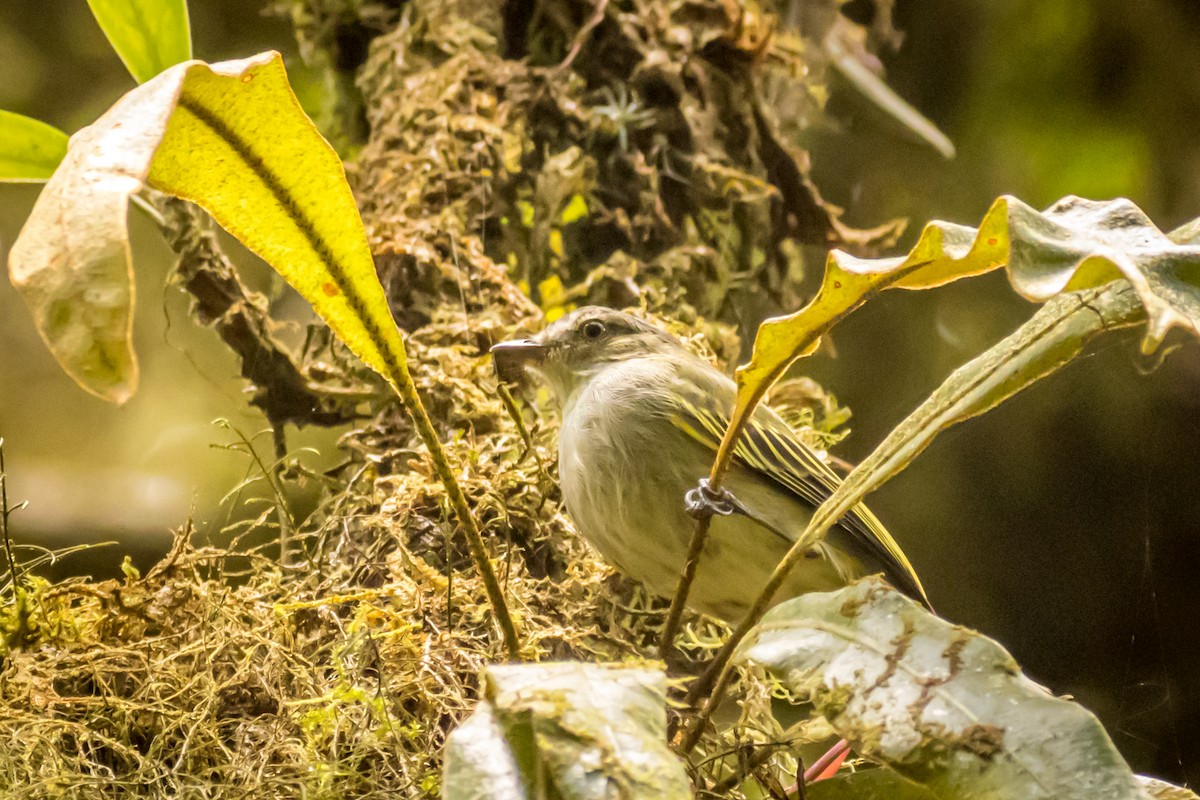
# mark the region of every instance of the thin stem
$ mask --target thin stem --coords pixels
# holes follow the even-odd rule
[[[204,322],[214,321],[224,340],[242,357],[242,375],[259,388],[254,403],[262,408],[273,428],[281,432],[287,421],[300,425],[312,423],[330,425],[353,419],[352,408],[341,409],[326,402],[329,398],[314,394],[300,370],[273,338],[264,301],[245,290],[221,252],[214,236],[201,225],[199,212],[183,201],[159,197],[165,221],[164,231],[172,248],[181,256],[179,271],[185,285],[198,301],[197,313]],[[466,533],[471,556],[481,574],[510,657],[518,660],[521,645],[481,534],[406,366],[403,353],[393,354],[381,331],[371,330],[375,346],[385,355],[387,378],[400,397],[431,457],[458,521]]]
[[[678,633],[682,615],[699,562],[711,522],[711,515],[697,518],[695,529],[689,545],[680,577],[659,642],[660,657],[667,662],[674,651],[674,643]]]
[[[276,462],[269,466],[260,457],[253,443],[238,429],[228,426],[242,442],[247,452],[258,467],[275,499],[275,507],[279,528],[279,546],[280,550],[279,561],[280,566],[285,568],[290,566],[290,546],[293,524],[287,505],[285,492],[277,472],[283,468],[282,454],[276,453],[279,457]],[[278,430],[272,429],[273,440],[278,448],[280,442]]]
[[[803,772],[802,785],[810,784],[817,778],[836,760],[847,752],[850,748],[849,742],[845,738],[841,739],[815,762]]]
[[[795,344],[792,357],[779,362],[768,373],[745,385],[740,380],[729,427],[721,441],[709,477],[710,488],[717,490],[734,457],[739,439],[755,410],[766,394],[796,359],[811,348],[822,335],[877,292],[930,263],[927,259],[889,273],[889,279],[822,321]],[[814,532],[816,517],[778,565],[749,612],[705,673],[689,690],[688,701],[694,704],[713,684],[713,691],[686,737],[683,752],[689,752],[700,739],[705,725],[721,699],[732,673],[727,664],[738,644],[758,621],[787,576],[806,551],[831,524]],[[688,556],[659,646],[664,655],[671,651],[681,615],[696,569],[693,557],[697,562],[710,526],[701,516],[689,547]],[[755,363],[756,353],[752,353],[751,363],[739,369],[739,373]]]
[[[167,225],[166,221],[162,213],[153,205],[153,201],[148,197],[144,197],[142,193],[136,193],[130,196],[131,203],[145,213],[158,227],[163,228]],[[149,190],[142,190],[145,194],[149,195]]]
[[[0,535],[3,539],[13,590],[15,617],[15,625],[5,638],[10,647],[24,644],[30,641],[32,630],[27,594],[21,582],[9,535],[8,523],[11,512],[17,509],[9,508],[7,494],[7,475],[4,460],[3,439],[0,437]],[[24,502],[17,507],[24,507]]]
[[[526,449],[518,461],[523,461],[526,454],[532,453],[536,463],[540,469],[542,465],[531,435],[522,417],[520,410],[517,406],[512,394],[502,381],[497,386],[498,393],[508,414],[516,426]]]
[[[722,700],[733,675],[731,658],[737,647],[766,611],[775,595],[794,567],[803,557],[808,548],[831,526],[832,520],[819,529],[814,524],[817,520],[815,515],[806,530],[778,564],[746,616],[739,624],[703,675],[693,684],[687,696],[687,703],[695,705],[703,695],[708,694],[704,705],[683,738],[680,752],[685,754],[691,751],[698,743],[711,716]],[[783,368],[757,387],[746,400],[744,409],[735,409],[731,426],[722,441],[711,471],[710,485],[717,488],[733,458],[736,443],[758,403],[782,372]],[[695,570],[695,565],[685,564],[685,569],[672,604],[672,613],[685,602]],[[697,557],[702,550],[708,527],[707,520],[701,518],[689,549],[689,558],[695,552]],[[670,648],[676,631],[668,628],[663,633],[664,651]]]
[[[405,363],[388,357],[389,376],[415,425],[419,434],[429,451],[440,480],[444,487],[459,523],[465,532],[472,558],[483,580],[488,597],[511,659],[520,660],[520,639],[508,609],[503,590],[490,561],[485,542],[472,514],[465,495],[454,474],[436,431],[421,400]]]
[[[683,611],[686,605],[711,524],[711,514],[698,517],[685,559],[684,565],[660,639],[660,656],[666,662],[673,651]],[[778,376],[766,382],[748,398],[745,414],[733,413],[733,420],[720,445],[709,475],[709,486],[714,491],[719,491],[725,474],[732,461],[736,444],[752,412],[765,394],[766,390]]]
[[[747,614],[735,629],[706,671],[690,689],[686,702],[696,703],[702,695],[710,694],[684,738],[680,752],[687,753],[697,745],[708,721],[723,698],[734,671],[731,660],[732,656],[744,638],[761,619],[770,606],[773,598],[810,546],[821,538],[832,525],[833,519],[823,518],[818,509],[805,532],[792,546],[784,557],[777,565]]]
[[[8,522],[10,510],[7,497],[7,477],[4,458],[4,440],[0,437],[0,535],[3,539],[8,566],[15,597],[19,599],[21,592],[20,580],[8,530]]]
[[[598,0],[591,16],[578,31],[571,48],[564,60],[559,65],[556,70],[557,75],[561,75],[567,71],[581,51],[588,37],[592,32],[604,19],[609,0]]]
[[[738,769],[712,787],[711,794],[715,796],[724,796],[740,785],[753,772],[768,761],[781,749],[782,745],[776,743],[759,745],[754,752],[739,765]]]

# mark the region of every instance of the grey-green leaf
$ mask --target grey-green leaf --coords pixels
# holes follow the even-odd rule
[[[113,48],[138,83],[144,83],[169,67],[190,59],[192,55],[190,30],[186,0],[87,0],[90,8]]]
[[[842,18],[826,36],[822,44],[834,72],[839,76],[872,107],[878,110],[882,119],[890,121],[892,126],[903,132],[906,137],[929,147],[947,160],[955,158],[956,150],[952,142],[936,125],[903,99],[877,75],[861,63],[843,40],[848,34],[844,32],[851,27]]]
[[[661,671],[638,667],[573,663],[491,666],[484,674],[486,706],[450,736],[444,783],[446,800],[509,800],[513,795],[531,798],[561,797],[565,800],[592,800],[652,797],[663,800],[684,800],[692,795],[683,762],[666,746],[665,676]],[[486,783],[474,779],[491,774]]]
[[[40,182],[48,180],[67,153],[68,135],[45,123],[16,113],[0,110],[0,182]]]
[[[1168,238],[1173,242],[1180,245],[1191,245],[1200,244],[1200,218],[1197,218],[1173,230],[1168,234]],[[1192,275],[1198,280],[1193,280],[1193,283],[1200,284],[1200,275]]]
[[[497,721],[491,704],[485,700],[479,704],[477,710],[450,735],[444,750],[443,797],[447,800],[521,800],[527,796],[524,783],[521,778],[516,759],[502,729]]]
[[[844,770],[834,777],[807,785],[805,791],[805,800],[938,800],[930,791],[918,784],[903,777],[890,768],[881,767],[852,772]]]
[[[809,594],[783,604],[768,613],[739,649],[740,658],[767,667],[793,691],[810,698],[819,712],[862,754],[887,765],[942,800],[1095,800],[1144,800],[1143,790],[1096,718],[1079,704],[1055,697],[1023,675],[1011,656],[996,642],[980,634],[945,622],[874,577],[835,592]]]
[[[1174,785],[1148,776],[1138,775],[1137,779],[1148,796],[1154,800],[1200,800],[1200,795],[1186,788]]]

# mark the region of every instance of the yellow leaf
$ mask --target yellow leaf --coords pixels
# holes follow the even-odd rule
[[[895,286],[913,289],[939,285],[960,277],[984,273],[1001,265],[1008,244],[998,235],[982,236],[983,245],[973,249],[976,237],[973,229],[947,223],[936,222],[928,225],[907,257],[873,260],[858,259],[836,250],[829,254],[822,284],[813,300],[801,310],[791,315],[767,320],[758,329],[750,362],[737,369],[738,394],[729,433],[722,444],[722,455],[741,427],[746,416],[794,361],[815,351],[819,344],[821,335],[879,291]]]
[[[200,204],[226,229],[283,275],[363,362],[390,379],[389,362],[402,369],[404,362],[403,344],[379,282],[359,214],[338,156],[301,109],[289,85],[281,57],[275,52],[238,62],[192,67],[149,173],[150,185]]]
[[[571,198],[561,214],[560,219],[561,223],[565,225],[570,224],[586,217],[589,212],[585,198],[580,194],[576,193]]]
[[[766,321],[758,330],[751,361],[737,370],[738,392],[735,413],[713,472],[723,470],[746,418],[766,392],[795,359],[814,352],[822,334],[878,292],[889,288],[926,289],[1007,265],[1010,282],[1024,297],[1041,303],[1061,293],[1100,286],[1122,277],[1130,282],[1147,311],[1149,326],[1143,348],[1152,351],[1172,327],[1181,326],[1200,336],[1200,294],[1187,278],[1200,262],[1200,246],[1172,240],[1156,228],[1138,207],[1125,199],[1099,203],[1069,196],[1040,213],[1015,198],[1004,196],[995,202],[977,229],[941,222],[927,224],[917,244],[905,257],[861,260],[835,250],[829,254],[823,283],[812,303],[794,314]]]
[[[389,311],[340,160],[301,110],[289,86],[280,55],[268,52],[248,59],[211,65],[193,61],[174,66],[124,96],[99,120],[73,137],[64,162],[46,185],[9,256],[10,276],[34,315],[39,331],[65,370],[86,390],[117,403],[127,400],[136,390],[137,368],[131,341],[133,285],[126,225],[128,200],[146,183],[194,201],[286,277],[358,356],[391,380],[406,370],[402,340]]]
[[[560,305],[565,301],[567,294],[566,290],[560,278],[555,275],[553,275],[539,282],[538,288],[542,309],[548,309]]]

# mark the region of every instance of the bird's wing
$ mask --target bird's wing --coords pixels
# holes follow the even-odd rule
[[[735,459],[745,466],[788,490],[814,508],[827,499],[841,482],[839,476],[808,447],[781,421],[757,414],[746,427],[735,448]],[[910,562],[884,526],[864,504],[858,504],[838,523],[852,538],[854,545],[873,561],[884,566],[890,580],[902,591],[928,605],[927,596]],[[715,453],[729,423],[727,415],[713,408],[711,398],[681,396],[670,417],[674,425]]]

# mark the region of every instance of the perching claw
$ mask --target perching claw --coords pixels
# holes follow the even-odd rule
[[[713,490],[708,478],[701,478],[696,487],[687,492],[684,499],[686,514],[697,519],[716,515],[721,516],[741,515],[757,523],[785,541],[791,541],[785,534],[767,520],[756,514],[743,504],[725,487]]]
[[[746,510],[728,490],[723,487],[713,489],[708,478],[701,478],[697,486],[686,493],[684,498],[686,513],[694,518],[710,517],[714,515],[729,516],[735,513],[747,514]]]

